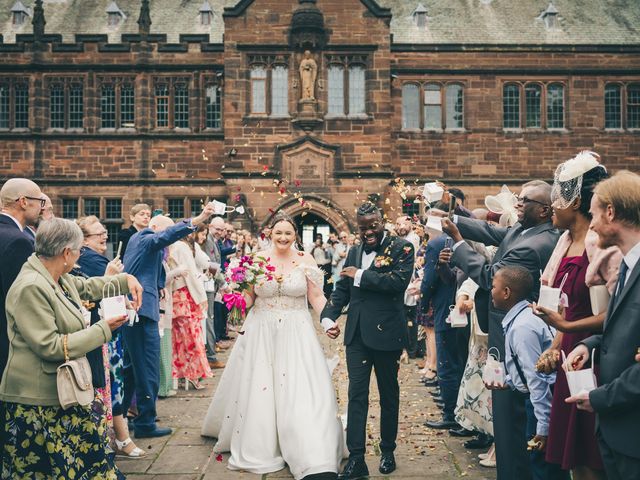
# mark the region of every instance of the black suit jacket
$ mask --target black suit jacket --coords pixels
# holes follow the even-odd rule
[[[412,277],[414,262],[414,249],[411,243],[398,237],[387,235],[378,249],[377,258],[385,258],[378,267],[375,260],[362,274],[360,286],[355,288],[353,278],[343,276],[337,283],[335,289],[321,314],[321,318],[329,318],[335,321],[342,313],[343,308],[349,305],[344,340],[345,345],[351,344],[359,327],[364,344],[371,349],[386,351],[394,351],[406,348],[408,340],[404,308],[404,293]],[[363,245],[349,250],[344,267],[353,266],[361,268]]]
[[[10,288],[28,257],[33,253],[34,249],[32,242],[29,239],[18,227],[12,219],[5,215],[0,214],[0,258],[2,258],[2,265],[0,268],[0,379],[5,368],[7,360],[9,346],[7,330],[7,321],[5,309],[6,296]]]
[[[599,382],[601,386],[590,393],[590,403],[598,415],[598,427],[603,438],[613,450],[640,460],[640,443],[638,439],[638,432],[640,428],[640,363],[635,362],[634,358],[640,345],[640,261],[632,270],[623,290],[616,299],[611,301],[607,313],[602,334],[590,337],[583,342],[591,350],[596,349],[599,354],[600,371]]]

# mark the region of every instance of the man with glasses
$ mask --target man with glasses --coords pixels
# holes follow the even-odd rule
[[[0,270],[0,379],[4,371],[7,361],[9,346],[5,308],[5,302],[7,293],[28,257],[34,252],[33,240],[25,232],[29,227],[35,225],[45,204],[45,199],[38,185],[26,178],[15,178],[7,181],[0,190],[0,205],[2,205],[0,212],[0,256],[3,260]],[[5,418],[4,411],[0,405],[0,435],[4,430],[4,424]],[[4,443],[0,437],[0,452]]]
[[[501,267],[515,265],[525,267],[534,277],[534,288],[526,297],[530,300],[538,300],[540,272],[544,269],[559,238],[559,232],[552,226],[551,186],[544,181],[533,181],[523,185],[516,207],[519,221],[512,228],[494,227],[483,221],[455,216],[453,220],[443,219],[443,230],[454,239],[450,264],[459,268],[479,285],[475,298],[476,310],[480,326],[489,333],[488,342],[490,347],[496,347],[500,354],[500,358],[504,360],[505,342],[502,321],[506,313],[492,305],[490,294],[494,275]],[[525,435],[526,413],[518,393],[511,390],[492,391],[494,433],[496,445],[498,480],[525,479],[531,478]],[[494,257],[490,262],[470,247],[464,239],[499,247]]]

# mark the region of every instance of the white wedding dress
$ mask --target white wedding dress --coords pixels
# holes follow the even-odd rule
[[[344,450],[343,433],[329,367],[316,334],[307,303],[307,279],[322,286],[322,273],[319,269],[301,265],[292,270],[281,282],[269,281],[255,288],[256,300],[243,325],[244,335],[239,335],[206,415],[202,429],[202,435],[218,438],[213,451],[231,453],[227,468],[261,474],[278,471],[287,464],[296,479],[320,472],[337,472]]]

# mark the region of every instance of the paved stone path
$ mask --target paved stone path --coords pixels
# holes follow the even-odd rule
[[[400,369],[401,391],[400,421],[396,457],[398,468],[392,475],[386,477],[378,473],[379,451],[377,444],[379,440],[379,403],[375,379],[372,380],[368,433],[367,461],[372,478],[409,479],[451,479],[464,478],[476,480],[495,480],[495,470],[479,467],[476,456],[479,451],[466,451],[462,445],[463,441],[449,436],[447,432],[434,431],[421,426],[428,418],[439,418],[439,410],[431,400],[427,389],[419,383],[416,365],[412,360],[409,364],[402,364]],[[140,460],[118,459],[118,464],[129,480],[248,480],[284,478],[292,478],[288,469],[266,475],[256,475],[243,472],[233,472],[226,468],[227,455],[220,457],[212,453],[214,441],[200,436],[200,426],[221,375],[221,370],[216,370],[214,378],[203,381],[207,388],[203,390],[180,390],[177,396],[158,401],[159,425],[172,427],[175,431],[171,436],[155,439],[139,439],[136,444],[148,452],[147,458]],[[321,341],[328,359],[338,354],[342,360],[333,374],[341,412],[345,411],[348,385],[344,358],[344,348],[340,341],[333,342],[321,334]],[[228,357],[228,353],[220,356],[223,361]]]

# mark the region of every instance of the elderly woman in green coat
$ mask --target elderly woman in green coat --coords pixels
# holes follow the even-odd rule
[[[102,298],[104,285],[110,281],[118,283],[122,292],[131,294],[134,307],[138,309],[142,296],[142,288],[134,276],[125,274],[85,279],[68,275],[79,257],[84,235],[73,221],[55,218],[42,223],[36,235],[35,252],[27,261],[7,294],[6,306],[9,342],[8,362],[0,386],[0,400],[4,405],[4,443],[2,455],[2,478],[99,478],[112,479],[125,478],[115,466],[107,441],[104,408],[98,399],[88,406],[73,406],[63,411],[58,399],[56,370],[64,361],[64,337],[66,337],[69,359],[79,358],[111,339],[112,332],[126,321],[126,316],[105,319],[87,327],[83,313],[82,301],[97,301]]]

